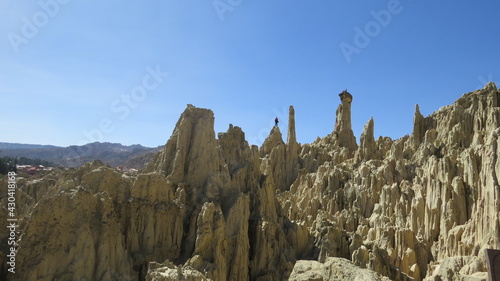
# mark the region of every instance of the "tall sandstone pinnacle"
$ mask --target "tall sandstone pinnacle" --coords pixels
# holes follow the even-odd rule
[[[414,119],[413,132],[412,131],[413,143],[414,149],[418,148],[418,147],[422,142],[424,138],[425,130],[425,126],[424,122],[425,120],[423,116],[421,115],[418,104],[415,107]]]
[[[334,133],[309,144],[298,144],[295,138],[295,110],[290,106],[288,136],[285,144],[278,126],[274,127],[261,148],[248,144],[241,127],[230,125],[227,131],[215,135],[213,111],[188,105],[163,150],[152,159],[147,168],[136,175],[123,173],[96,161],[77,169],[57,170],[39,179],[19,178],[16,193],[16,211],[19,227],[15,274],[7,273],[8,236],[6,228],[0,231],[0,280],[58,281],[91,280],[103,281],[238,280],[379,280],[487,280],[484,248],[500,248],[500,160],[500,91],[491,83],[484,88],[464,95],[455,102],[424,118],[416,107],[412,134],[395,140],[385,137],[375,139],[373,118],[364,126],[358,148],[352,133],[350,119],[351,96],[344,94],[338,110]],[[0,220],[7,221],[8,194],[0,193]],[[5,178],[0,180],[0,186],[7,186]]]
[[[287,144],[290,145],[296,145],[296,140],[295,121],[295,110],[293,106],[290,106],[289,109],[288,129],[287,134]]]
[[[359,162],[366,161],[372,159],[378,159],[377,146],[374,137],[374,122],[373,118],[371,118],[364,127],[360,139],[360,146],[359,146],[355,156],[356,161]]]
[[[289,112],[288,129],[287,136],[286,159],[285,163],[286,167],[286,177],[287,175],[285,186],[287,188],[294,182],[297,176],[298,171],[300,167],[299,162],[299,155],[300,145],[296,142],[295,121],[295,111],[293,106],[289,106]]]
[[[338,107],[336,113],[336,120],[334,128],[334,133],[337,137],[340,147],[346,147],[351,154],[356,150],[357,146],[353,131],[351,125],[351,105],[353,98],[351,94],[346,90],[339,94],[340,100],[341,98],[341,103]]]

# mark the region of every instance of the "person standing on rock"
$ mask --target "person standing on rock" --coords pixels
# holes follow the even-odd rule
[[[275,119],[275,126],[278,126],[279,121],[277,116]]]

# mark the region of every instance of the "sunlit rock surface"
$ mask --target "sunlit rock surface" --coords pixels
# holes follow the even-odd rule
[[[498,182],[500,171],[500,93],[491,82],[483,89],[466,94],[453,103],[424,118],[416,106],[412,134],[396,140],[373,136],[377,120],[370,119],[365,126],[358,146],[351,127],[351,104],[354,98],[346,91],[342,92],[333,133],[310,144],[297,144],[295,130],[295,110],[290,106],[287,139],[284,143],[279,127],[274,127],[260,148],[248,144],[241,128],[232,125],[216,138],[213,111],[188,105],[163,150],[156,155],[145,170],[136,175],[123,174],[99,162],[89,163],[82,168],[58,171],[39,180],[19,180],[16,197],[19,226],[16,274],[7,274],[7,229],[0,230],[1,280],[135,280],[260,280],[487,280],[484,248],[500,248],[500,188]],[[2,191],[1,207],[7,208],[7,195]],[[7,210],[2,210],[0,219],[7,221]]]

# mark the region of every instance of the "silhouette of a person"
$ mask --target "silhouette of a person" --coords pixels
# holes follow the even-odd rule
[[[279,121],[277,116],[275,119],[275,126],[278,126]]]

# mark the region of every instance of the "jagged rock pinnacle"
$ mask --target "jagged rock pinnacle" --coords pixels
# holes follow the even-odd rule
[[[338,108],[336,113],[337,117],[334,131],[337,132],[351,130],[351,111],[352,95],[346,91],[341,92],[339,96],[341,100],[341,104]]]
[[[376,154],[377,150],[377,146],[374,137],[374,121],[372,117],[366,124],[363,129],[360,139],[360,145],[356,154],[356,159],[358,163],[364,160],[368,160],[373,159]]]
[[[414,119],[413,134],[412,132],[413,141],[413,145],[415,149],[418,148],[418,147],[423,140],[425,134],[424,127],[424,118],[421,113],[420,114],[418,103],[415,107]]]
[[[290,105],[289,110],[288,130],[287,137],[287,144],[290,145],[296,143],[296,139],[295,122],[295,114],[294,107]]]
[[[271,132],[262,145],[260,149],[260,153],[261,157],[262,157],[268,154],[272,151],[272,149],[280,145],[284,145],[281,132],[278,126],[274,126],[271,130]]]
[[[497,89],[496,84],[493,82],[492,81],[488,82],[485,86],[484,89],[493,90],[491,91],[496,91]]]
[[[146,171],[150,172],[154,171],[163,173],[168,176],[172,182],[185,182],[192,186],[203,187],[206,183],[209,176],[217,167],[218,159],[215,149],[216,143],[214,128],[214,114],[210,109],[198,108],[189,104],[181,115],[171,136],[162,152],[149,164]],[[192,174],[197,176],[187,176]],[[202,166],[199,162],[203,162]]]
[[[347,147],[351,153],[355,151],[357,147],[356,141],[352,130],[351,123],[351,105],[353,98],[351,94],[345,90],[341,93],[339,95],[341,102],[336,112],[336,121],[334,131],[338,137],[339,145],[343,147]]]
[[[288,130],[287,139],[286,156],[286,160],[285,164],[286,166],[286,179],[285,186],[288,187],[295,181],[299,168],[299,145],[296,140],[295,125],[295,114],[294,107],[290,106],[289,111]]]

